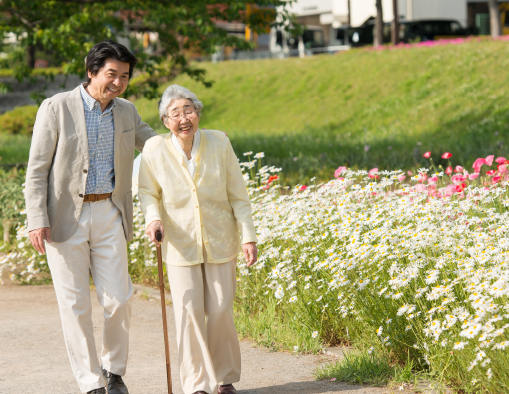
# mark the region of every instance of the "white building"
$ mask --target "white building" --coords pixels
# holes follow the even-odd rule
[[[350,25],[356,27],[361,25],[376,15],[375,0],[297,0],[290,5],[290,11],[297,17],[297,21],[306,26],[321,27],[325,37],[329,37],[331,28],[336,28],[347,24],[350,16]],[[483,34],[487,34],[480,25],[488,16],[487,0],[398,0],[398,12],[400,19],[409,21],[427,19],[450,19],[458,21],[463,27],[476,28]],[[392,0],[382,0],[383,13],[385,22],[390,22],[393,18]],[[499,0],[499,2],[506,2],[509,0]]]

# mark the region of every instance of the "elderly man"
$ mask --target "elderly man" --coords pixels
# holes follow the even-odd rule
[[[125,90],[138,60],[127,48],[109,39],[94,46],[86,57],[87,82],[72,91],[58,94],[44,101],[39,109],[34,129],[26,178],[25,192],[29,234],[32,245],[42,254],[47,254],[60,312],[65,341],[72,369],[82,393],[104,394],[107,383],[109,394],[127,394],[128,390],[120,377],[125,374],[128,354],[128,340],[131,310],[132,286],[128,271],[126,242],[132,238],[133,221],[131,184],[134,149],[142,150],[146,141],[156,134],[139,116],[133,104],[119,97]],[[91,271],[99,301],[104,308],[105,317],[101,359],[100,363],[96,352],[91,315],[91,302],[89,271]]]

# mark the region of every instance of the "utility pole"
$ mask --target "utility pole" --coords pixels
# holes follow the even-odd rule
[[[347,0],[348,12],[348,18],[347,22],[349,27],[351,26],[351,4],[350,0]]]
[[[399,27],[398,6],[398,0],[393,0],[393,13],[394,17],[391,28],[391,34],[392,44],[396,46],[399,42]]]
[[[498,0],[488,0],[489,11],[490,17],[490,25],[491,35],[494,39],[495,38],[501,35],[501,29],[500,12],[498,6]]]
[[[347,26],[344,33],[344,43],[345,45],[349,45],[350,44],[349,39],[349,30],[351,26],[351,5],[350,0],[347,0],[348,11]]]
[[[376,12],[375,26],[374,47],[376,48],[382,46],[383,42],[383,19],[382,0],[376,0],[376,8],[377,14]]]

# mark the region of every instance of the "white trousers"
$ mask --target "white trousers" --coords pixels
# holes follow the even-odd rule
[[[128,352],[128,339],[131,311],[131,303],[133,292],[127,264],[127,247],[120,212],[110,199],[84,204],[77,229],[70,239],[64,242],[46,243],[47,254],[60,313],[65,341],[71,366],[81,392],[85,392],[105,386],[100,366],[115,374],[125,375]],[[101,360],[101,364],[97,355],[93,331],[90,284],[89,279],[90,270],[92,274],[99,302],[104,308],[104,325]]]
[[[228,384],[240,381],[241,361],[240,348],[233,316],[233,304],[236,288],[236,258],[235,260],[222,264],[212,264],[206,263],[190,266],[167,266],[176,324],[176,334],[179,356],[180,375],[183,390],[185,394],[190,394],[201,390],[211,394],[217,393],[217,384]]]

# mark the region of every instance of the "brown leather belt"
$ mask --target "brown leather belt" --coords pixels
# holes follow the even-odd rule
[[[112,193],[106,193],[102,194],[86,194],[84,197],[84,202],[95,202],[105,200],[111,197]]]

